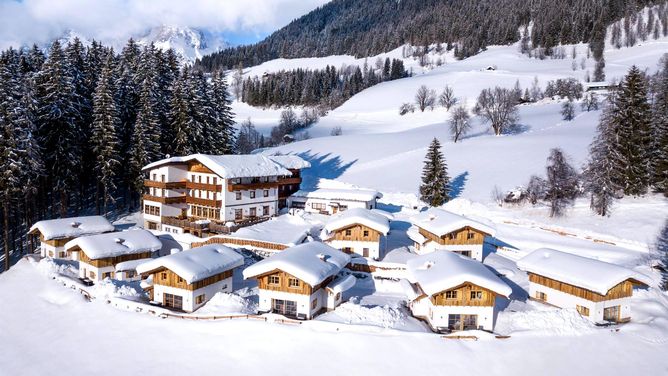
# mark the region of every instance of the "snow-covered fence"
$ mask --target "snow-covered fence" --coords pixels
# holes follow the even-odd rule
[[[281,251],[286,249],[290,246],[284,244],[271,242],[248,239],[225,236],[214,236],[203,242],[194,243],[192,248],[210,244],[219,244],[235,246],[248,247],[256,249],[272,251]]]

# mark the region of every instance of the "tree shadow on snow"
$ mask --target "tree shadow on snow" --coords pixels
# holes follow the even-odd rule
[[[516,124],[513,126],[508,128],[501,133],[504,135],[516,135],[528,132],[530,129],[531,131],[531,126],[530,126],[526,124]]]
[[[467,178],[469,174],[467,170],[457,176],[451,181],[450,194],[450,199],[453,199],[459,197],[463,191]]]
[[[302,189],[315,189],[320,178],[331,179],[335,179],[340,176],[358,160],[356,159],[350,162],[344,163],[340,156],[334,156],[330,153],[320,155],[309,150],[296,155],[311,163],[311,168],[303,170],[302,179]]]

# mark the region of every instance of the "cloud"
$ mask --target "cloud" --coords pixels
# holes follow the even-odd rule
[[[150,28],[164,24],[185,27],[204,28],[213,32],[256,35],[265,35],[283,26],[292,20],[329,1],[327,0],[21,0],[0,0],[0,48],[15,47],[34,43],[43,44],[72,30],[87,37],[103,41],[123,40],[143,33]]]

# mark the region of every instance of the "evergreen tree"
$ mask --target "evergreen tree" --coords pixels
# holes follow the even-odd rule
[[[598,127],[598,134],[595,138],[590,147],[590,156],[589,161],[583,173],[585,188],[590,194],[590,208],[597,214],[603,216],[609,215],[611,206],[620,189],[612,180],[614,166],[610,157],[609,142],[611,135],[607,120],[607,114],[604,113]]]
[[[578,177],[574,168],[568,163],[567,159],[562,150],[558,148],[551,149],[548,159],[546,170],[547,174],[545,199],[549,201],[550,205],[550,217],[557,217],[563,215],[567,206],[571,205],[577,195],[578,181]]]
[[[234,115],[231,108],[231,102],[224,72],[215,72],[212,79],[211,96],[212,105],[215,111],[215,116],[214,125],[210,132],[212,147],[211,153],[216,154],[233,154],[235,142]]]
[[[569,100],[563,103],[561,111],[562,119],[567,121],[571,121],[575,116],[575,111],[574,106],[572,100],[569,99]]]
[[[203,153],[213,153],[213,135],[212,131],[216,120],[216,114],[212,102],[208,85],[206,79],[201,71],[190,71],[190,74],[186,75],[185,80],[185,87],[186,98],[188,105],[188,129],[190,141],[193,146],[194,152]]]
[[[661,192],[668,198],[668,54],[663,56],[663,69],[657,74],[656,91],[652,108],[652,127],[651,136],[653,141],[650,156],[650,161],[651,181],[653,188],[656,192]]]
[[[109,204],[115,202],[113,195],[116,188],[116,176],[121,165],[121,161],[118,152],[119,142],[117,132],[120,122],[120,118],[115,97],[115,86],[113,80],[114,63],[113,56],[108,56],[100,75],[93,99],[93,113],[92,136],[91,141],[93,154],[95,159],[94,166],[97,190],[96,198],[98,213],[99,215],[99,193],[102,192],[102,213],[106,215]]]
[[[173,85],[172,96],[170,106],[170,125],[172,129],[171,133],[174,135],[172,151],[175,155],[188,155],[194,153],[194,145],[192,145],[188,127],[189,119],[188,103],[185,94],[184,89],[185,79],[178,79]]]
[[[644,76],[635,65],[620,84],[616,93],[610,99],[610,116],[609,123],[615,136],[610,142],[610,157],[616,167],[612,179],[615,185],[622,186],[625,195],[641,195],[647,192],[650,177],[649,164],[649,152],[651,145],[651,109],[647,99],[647,82]]]
[[[82,156],[80,144],[81,138],[81,132],[77,125],[77,121],[80,117],[77,94],[69,66],[59,42],[55,40],[50,49],[48,58],[44,63],[42,69],[36,76],[36,94],[39,143],[49,152],[45,154],[45,166],[50,177],[52,189],[59,194],[60,214],[65,217],[68,207],[68,195],[78,184],[78,177],[81,170],[81,160]]]
[[[661,263],[664,269],[662,272],[661,288],[665,291],[668,290],[668,221],[666,221],[662,230],[657,239],[656,244],[656,250],[658,254],[661,259]]]
[[[422,175],[422,183],[420,187],[420,199],[433,207],[438,207],[450,200],[450,181],[447,172],[447,165],[444,157],[441,151],[441,146],[438,139],[434,138],[429,147],[425,158],[425,162]]]

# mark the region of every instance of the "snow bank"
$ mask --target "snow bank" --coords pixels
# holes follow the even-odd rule
[[[257,314],[257,305],[250,300],[235,294],[233,294],[218,292],[203,306],[197,310],[197,315],[210,315],[233,314]]]
[[[576,336],[590,333],[596,330],[595,326],[591,321],[586,318],[581,316],[575,309],[551,309],[547,310],[534,310],[514,312],[503,311],[499,314],[495,328],[495,332],[505,335],[560,336]]]
[[[336,274],[350,262],[350,256],[328,245],[318,242],[310,242],[286,249],[248,267],[243,271],[244,279],[255,277],[276,270],[281,270],[298,278],[308,284],[314,286],[320,283],[327,278]]]
[[[621,266],[589,258],[558,251],[552,249],[542,248],[534,251],[521,259],[517,263],[518,267],[522,270],[583,288],[605,295],[611,288],[624,281],[630,279],[649,285],[652,281],[647,277],[634,271]]]
[[[141,229],[134,229],[127,231],[94,235],[76,238],[70,241],[65,244],[65,249],[69,251],[77,247],[87,255],[92,260],[113,257],[124,255],[159,251],[163,244],[151,232]]]
[[[296,155],[275,155],[271,156],[268,156],[269,159],[286,169],[302,169],[311,167],[310,162],[306,161],[300,157]]]
[[[159,258],[137,266],[137,271],[142,274],[150,273],[159,269],[164,268],[169,270],[175,273],[182,278],[189,284],[216,275],[244,264],[244,258],[240,254],[228,247],[218,244],[210,244],[200,247],[194,248]]]
[[[315,226],[306,221],[301,217],[289,215],[283,215],[267,221],[239,229],[230,236],[243,239],[249,239],[259,241],[263,241],[293,246],[303,242]],[[222,237],[230,237],[228,234]]]
[[[30,228],[29,233],[34,234],[38,232],[42,235],[45,240],[50,240],[58,238],[72,238],[89,235],[111,232],[115,230],[114,226],[105,218],[101,216],[83,216],[81,217],[75,217],[55,219],[39,221]]]
[[[354,286],[356,282],[356,278],[352,275],[348,275],[344,277],[340,276],[334,279],[327,287],[327,289],[333,291],[331,292],[335,294],[340,293],[346,291],[350,289]]]
[[[342,322],[348,324],[360,324],[378,326],[386,328],[392,328],[404,325],[408,317],[406,313],[400,309],[388,305],[368,307],[356,303],[354,299],[340,305],[332,312],[317,318],[326,321],[331,321]]]
[[[224,178],[260,177],[263,176],[290,176],[292,173],[267,157],[259,154],[245,155],[216,155],[194,154],[188,156],[167,158],[147,165],[142,169],[144,171],[159,167],[166,164],[175,163],[185,163],[191,161],[198,161],[218,175]]]

